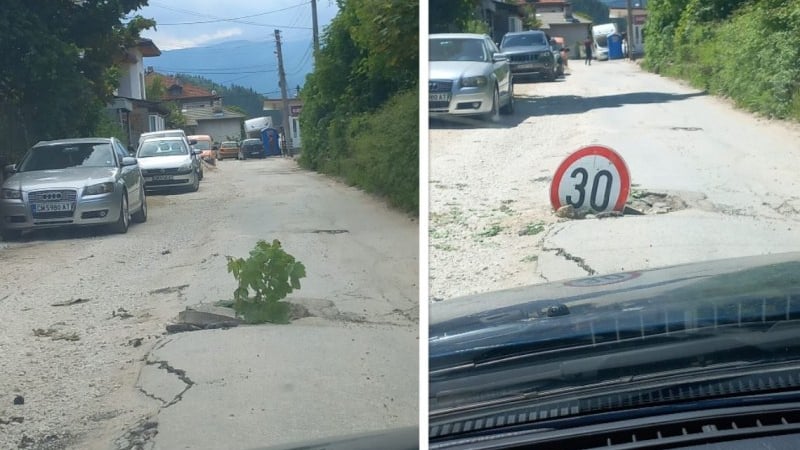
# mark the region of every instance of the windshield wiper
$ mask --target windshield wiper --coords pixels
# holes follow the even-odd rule
[[[720,330],[714,335],[691,336],[690,332],[677,334],[661,343],[639,348],[633,347],[618,349],[584,349],[582,353],[563,351],[550,355],[533,352],[459,367],[452,370],[431,374],[429,391],[432,406],[465,405],[494,399],[512,398],[519,395],[568,387],[590,385],[610,380],[623,380],[655,372],[692,367],[703,367],[728,363],[750,363],[800,358],[800,326],[797,321],[777,322],[765,330],[741,327]]]

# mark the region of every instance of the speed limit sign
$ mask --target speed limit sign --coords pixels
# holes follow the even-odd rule
[[[551,184],[550,195],[551,204],[555,210],[567,205],[572,205],[577,211],[597,213],[623,210],[630,191],[630,176],[626,165],[621,156],[609,147],[598,145],[594,145],[581,148],[567,157],[559,166]]]

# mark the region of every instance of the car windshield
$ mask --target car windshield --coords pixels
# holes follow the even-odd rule
[[[547,44],[547,40],[545,35],[541,33],[531,33],[527,34],[511,35],[505,37],[502,42],[502,47],[513,47],[536,46],[542,46]]]
[[[474,38],[440,39],[435,38],[431,38],[429,46],[429,57],[430,61],[470,61],[487,62],[489,58],[482,39]]]
[[[209,141],[202,140],[198,140],[194,147],[199,150],[207,150],[211,149],[211,142]]]
[[[22,172],[45,170],[57,170],[75,167],[113,167],[117,164],[109,143],[81,143],[79,144],[68,144],[48,145],[32,148],[21,163],[18,170]]]
[[[169,140],[148,140],[143,143],[137,153],[137,158],[142,158],[164,156],[172,156],[189,154],[184,142],[179,139],[171,139]]]

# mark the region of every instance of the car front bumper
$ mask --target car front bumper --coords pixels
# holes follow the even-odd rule
[[[7,230],[17,230],[21,231],[69,226],[91,226],[111,224],[117,221],[120,213],[122,193],[118,190],[110,193],[76,198],[63,202],[38,202],[32,201],[32,194],[27,192],[23,192],[23,200],[0,199],[0,227]],[[69,211],[34,212],[34,203],[41,204],[68,203],[71,207]],[[75,192],[77,191],[64,189],[59,192]]]
[[[494,86],[490,85],[479,87],[460,88],[453,82],[448,81],[443,83],[452,83],[449,91],[430,92],[429,97],[429,115],[433,116],[452,115],[466,115],[485,114],[491,112],[494,92],[493,91]]]

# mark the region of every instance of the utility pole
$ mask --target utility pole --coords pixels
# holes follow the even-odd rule
[[[633,23],[632,4],[632,0],[627,0],[627,45],[628,59],[633,60],[633,44],[634,40],[633,37]]]
[[[277,51],[279,75],[282,100],[282,125],[286,148],[286,154],[291,155],[292,144],[291,137],[291,131],[289,125],[289,111],[287,95],[287,89],[283,62],[281,45],[280,30],[276,29],[274,32],[275,36]]]
[[[316,0],[311,0],[312,16],[313,41],[313,47],[315,56],[319,49],[318,23],[317,13],[317,9]]]

